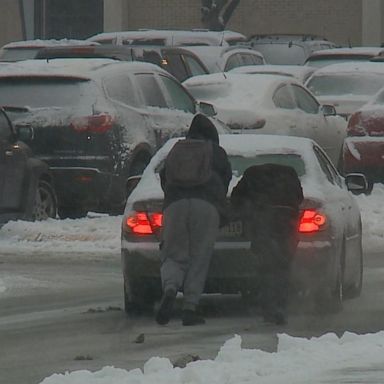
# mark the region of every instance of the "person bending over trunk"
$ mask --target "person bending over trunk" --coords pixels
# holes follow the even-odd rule
[[[202,324],[206,321],[197,314],[196,310],[204,288],[214,244],[220,223],[225,214],[227,202],[226,197],[229,183],[232,176],[231,167],[224,149],[219,146],[219,138],[216,128],[209,118],[201,114],[197,114],[193,119],[185,140],[179,140],[170,151],[160,172],[161,183],[164,193],[162,242],[160,255],[161,261],[161,274],[163,294],[155,320],[160,324],[167,324],[170,319],[177,292],[183,291],[182,325]]]
[[[280,324],[286,324],[286,309],[289,284],[290,266],[298,244],[298,234],[299,206],[303,199],[302,187],[296,172],[292,167],[274,164],[262,164],[247,168],[238,184],[234,188],[231,195],[231,204],[239,212],[243,220],[246,232],[251,242],[251,249],[259,261],[260,271],[260,303],[264,320]]]

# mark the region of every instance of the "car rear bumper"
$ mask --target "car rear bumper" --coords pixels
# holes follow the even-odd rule
[[[111,193],[111,186],[113,177],[110,173],[100,172],[97,168],[69,167],[51,167],[54,178],[55,186],[58,196],[59,204],[63,206],[82,205],[84,208],[93,209],[100,205],[101,201],[106,201]]]
[[[250,250],[250,242],[216,242],[207,279],[207,286],[217,286],[215,282],[220,281],[257,282],[259,276],[258,257]],[[321,285],[329,285],[333,278],[332,271],[334,251],[332,245],[329,241],[308,242],[300,241],[292,265],[291,277],[293,286],[298,290],[317,287]],[[129,279],[130,275],[141,278],[159,278],[160,263],[158,242],[129,242],[123,238],[122,245],[122,263],[124,276]]]
[[[347,173],[357,172],[365,174],[369,180],[376,182],[380,182],[384,181],[384,137],[372,137],[365,136],[361,137],[350,137],[345,139],[343,153],[344,172]]]

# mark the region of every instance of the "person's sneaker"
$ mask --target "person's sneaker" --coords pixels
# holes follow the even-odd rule
[[[175,290],[171,289],[168,289],[163,295],[160,304],[160,306],[156,315],[156,322],[161,325],[163,325],[167,324],[170,320],[171,315],[176,298],[176,294]]]
[[[194,325],[205,324],[205,319],[197,314],[196,311],[190,310],[183,310],[182,315],[182,322],[183,326],[192,326]]]

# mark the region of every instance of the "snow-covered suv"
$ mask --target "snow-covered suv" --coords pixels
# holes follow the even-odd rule
[[[101,212],[119,212],[123,207],[131,186],[132,176],[141,174],[152,155],[168,138],[181,135],[185,133],[196,110],[196,102],[174,77],[159,67],[148,63],[124,62],[107,59],[56,59],[52,60],[31,60],[0,66],[0,105],[23,107],[23,112],[10,114],[16,126],[32,126],[34,136],[28,143],[38,157],[48,163],[53,173],[58,197],[58,212],[60,217],[82,217],[90,210]]]

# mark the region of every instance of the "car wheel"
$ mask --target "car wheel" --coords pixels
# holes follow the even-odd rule
[[[64,207],[62,206],[58,208],[58,216],[62,219],[70,218],[71,219],[84,218],[87,214],[87,210],[84,209],[79,207]]]
[[[32,213],[32,219],[38,221],[45,220],[49,218],[56,218],[57,209],[56,196],[53,188],[49,182],[43,180],[39,180],[38,185],[36,191]]]
[[[361,294],[363,282],[363,257],[362,244],[360,239],[359,250],[359,267],[358,271],[356,275],[356,281],[352,284],[353,285],[348,287],[345,291],[344,297],[349,299],[358,297]]]
[[[337,313],[341,311],[343,306],[344,293],[343,280],[343,275],[342,260],[341,258],[338,264],[338,269],[336,275],[336,279],[334,283],[333,287],[324,289],[316,294],[315,299],[315,308],[317,313],[326,314],[333,314]],[[344,246],[343,251],[342,255],[344,255]]]
[[[134,281],[128,281],[128,279],[124,278],[124,306],[126,314],[140,314],[140,313],[153,310],[154,303],[161,297],[161,285],[160,281],[147,279],[142,279]]]

